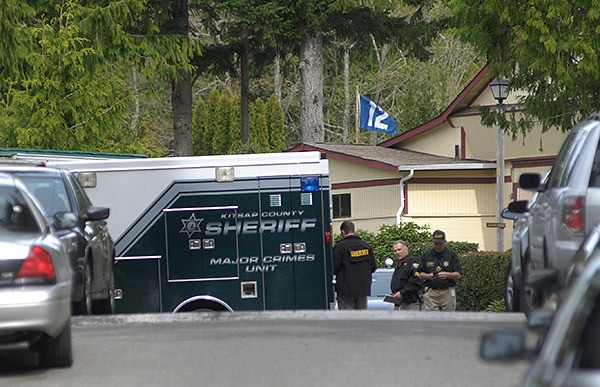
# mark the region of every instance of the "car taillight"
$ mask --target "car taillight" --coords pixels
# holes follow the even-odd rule
[[[38,279],[54,281],[56,278],[55,269],[49,253],[39,246],[33,246],[30,250],[28,256],[22,263],[20,268],[15,277],[16,280]]]
[[[325,244],[328,246],[332,245],[331,244],[331,232],[325,232]]]
[[[584,197],[578,196],[572,196],[565,199],[563,207],[563,223],[567,228],[571,232],[575,234],[579,234],[584,232],[585,226],[585,208]]]

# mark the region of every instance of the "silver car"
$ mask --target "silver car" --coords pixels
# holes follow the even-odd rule
[[[528,173],[520,175],[519,184],[521,188],[539,192],[539,197],[525,211],[529,211],[530,221],[528,229],[529,243],[529,252],[522,263],[523,277],[526,283],[531,274],[541,269],[547,268],[556,269],[562,280],[576,252],[593,226],[600,220],[600,114],[597,114],[575,126],[565,140],[553,164],[551,172],[546,183],[542,183],[541,175]],[[522,299],[527,303],[520,307],[527,313],[535,308],[546,305],[548,298],[548,293],[542,290]]]
[[[523,301],[523,299],[530,299],[535,296],[535,290],[530,287],[523,278],[523,269],[522,264],[531,261],[529,257],[530,252],[529,245],[529,226],[531,222],[531,217],[527,209],[534,205],[541,192],[536,192],[530,201],[524,200],[516,202],[504,210],[502,214],[503,218],[514,220],[512,238],[511,259],[505,275],[504,288],[504,295],[506,311],[511,312],[516,312],[525,311],[524,306],[528,304],[527,300]],[[547,173],[544,178],[542,185],[546,183],[549,173]],[[515,209],[518,205],[520,209],[515,212],[511,212],[510,209]]]
[[[371,296],[369,296],[367,301],[369,310],[394,310],[394,303],[384,302],[383,300],[385,296],[391,293],[390,283],[395,269],[387,267],[388,268],[378,268],[372,275]]]
[[[39,203],[30,195],[22,183],[10,175],[0,174],[0,348],[22,343],[39,353],[39,365],[47,367],[70,367],[72,362],[71,327],[70,323],[71,309],[72,273],[67,252],[67,246],[58,234],[63,234],[77,223],[75,215],[70,212],[60,212],[54,215],[51,220],[47,220],[40,209]]]
[[[521,385],[529,387],[548,387],[557,386],[596,387],[600,385],[600,291],[600,225],[595,225],[577,253],[566,278],[565,285],[560,292],[561,296],[556,311],[546,309],[533,311],[529,321],[529,326],[534,331],[514,330],[494,331],[486,332],[482,338],[480,352],[482,358],[488,360],[517,360],[528,359],[533,361]],[[552,283],[556,277],[551,270],[545,270],[545,276],[539,276],[537,280],[544,280]],[[537,334],[541,334],[542,345],[534,344]]]

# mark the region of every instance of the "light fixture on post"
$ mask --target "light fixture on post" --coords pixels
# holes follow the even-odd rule
[[[497,191],[496,195],[497,209],[496,213],[497,239],[497,252],[504,252],[504,224],[501,216],[504,206],[503,202],[504,196],[504,166],[505,162],[504,157],[505,150],[504,145],[504,129],[498,124],[497,137],[497,147],[496,180]],[[504,112],[503,102],[508,96],[509,81],[502,79],[494,79],[489,86],[494,97],[497,101],[497,109],[499,115]]]
[[[494,79],[489,86],[494,98],[498,101],[498,105],[502,105],[504,100],[508,97],[508,93],[509,83],[507,80],[501,79]]]

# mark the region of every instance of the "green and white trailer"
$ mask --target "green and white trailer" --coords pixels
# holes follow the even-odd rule
[[[115,242],[115,296],[117,313],[150,313],[212,310],[217,311],[241,311],[329,309],[334,307],[330,189],[328,162],[319,152],[286,153],[162,158],[48,161],[47,167],[65,168],[75,172],[93,203],[103,203],[111,208],[107,226]]]

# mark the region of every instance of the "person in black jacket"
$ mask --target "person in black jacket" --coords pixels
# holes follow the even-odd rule
[[[367,298],[371,293],[372,274],[376,269],[376,263],[373,251],[369,244],[355,234],[355,225],[350,221],[344,221],[339,228],[344,238],[335,245],[333,249],[333,267],[336,278],[336,288],[338,307],[340,310],[351,309],[367,309]]]
[[[394,297],[398,299],[396,306],[397,309],[406,310],[421,310],[423,301],[423,296],[424,280],[420,278],[420,274],[417,270],[419,267],[419,260],[410,253],[406,243],[401,240],[396,240],[393,245],[393,250],[397,261],[393,275],[390,284],[391,291]]]

